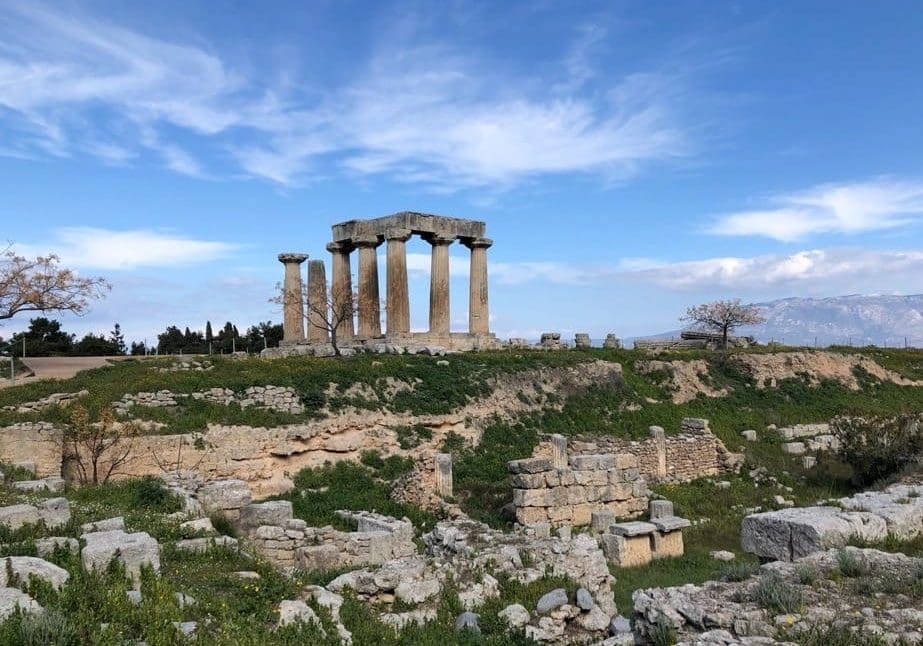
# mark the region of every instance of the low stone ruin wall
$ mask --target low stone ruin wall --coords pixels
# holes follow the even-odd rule
[[[572,455],[615,454],[630,454],[636,457],[640,474],[649,482],[686,482],[700,478],[738,471],[743,461],[743,455],[730,452],[710,430],[708,420],[696,418],[685,418],[682,422],[680,434],[668,436],[661,427],[653,426],[649,430],[650,436],[643,440],[629,440],[607,436],[575,436],[567,438],[568,452]],[[537,457],[551,456],[553,437],[545,436],[532,454]]]
[[[358,530],[348,533],[329,526],[319,528],[308,527],[305,521],[293,518],[291,502],[285,501],[271,501],[249,505],[241,510],[238,523],[246,534],[248,544],[259,554],[280,568],[291,570],[330,570],[345,567],[356,567],[380,564],[391,559],[410,555],[416,552],[413,526],[408,519],[399,520],[371,512],[336,511],[337,515],[356,524]]]
[[[188,394],[182,393],[174,393],[168,390],[153,392],[141,392],[133,394],[126,394],[118,401],[113,404],[115,411],[122,415],[128,415],[134,406],[160,407],[175,407],[181,399],[190,397],[195,400],[201,400],[226,406],[235,403],[242,408],[254,406],[276,411],[300,415],[305,409],[297,392],[290,387],[268,385],[250,387],[239,393],[227,388],[213,388]]]
[[[24,422],[0,428],[0,462],[14,465],[28,463],[37,477],[60,476],[62,471],[63,455],[62,432],[50,422]]]
[[[628,517],[638,514],[647,508],[649,494],[645,480],[640,477],[637,458],[629,454],[574,455],[568,464],[562,459],[556,467],[554,462],[546,458],[529,458],[508,462],[513,490],[513,504],[517,522],[526,527],[540,524],[581,526],[590,524],[593,510],[611,510],[617,517]]]
[[[70,392],[54,393],[38,400],[12,405],[4,406],[2,410],[11,411],[21,414],[25,414],[39,412],[51,406],[67,406],[82,397],[89,395],[88,389],[75,392]]]
[[[799,455],[809,452],[836,452],[840,449],[839,439],[831,432],[830,425],[826,423],[818,423],[814,424],[799,424],[776,429],[776,431],[784,441],[781,447],[783,451],[790,454]]]

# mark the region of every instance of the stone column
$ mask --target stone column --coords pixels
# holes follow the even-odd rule
[[[351,276],[350,255],[353,246],[348,242],[330,242],[326,248],[332,255],[332,285],[331,292],[333,309],[331,314],[333,319],[338,321],[337,330],[337,336],[338,342],[349,341],[354,335],[352,280]]]
[[[559,469],[568,467],[567,445],[567,438],[559,434],[553,434],[551,437],[552,453],[552,464],[554,468]]]
[[[308,323],[307,338],[310,343],[327,343],[329,339],[328,323],[331,319],[328,307],[327,287],[325,265],[322,260],[309,260],[308,265]]]
[[[454,237],[442,236],[434,234],[426,237],[428,242],[432,245],[429,324],[429,334],[431,338],[447,339],[450,335],[449,261],[449,245],[454,241]]]
[[[296,342],[304,340],[304,305],[300,265],[309,257],[307,255],[298,253],[282,253],[278,255],[278,260],[284,264],[285,270],[283,286],[283,325],[284,331],[283,340],[287,342]]]
[[[380,304],[378,271],[377,260],[377,248],[381,243],[376,235],[356,236],[352,242],[359,250],[358,306],[359,311],[358,322],[358,336],[366,339],[381,337]]]
[[[656,477],[659,481],[667,477],[667,467],[666,444],[665,432],[663,428],[658,426],[649,426],[649,434],[655,447],[657,464]]]
[[[469,303],[469,333],[475,335],[489,335],[488,287],[487,258],[486,251],[493,244],[492,240],[485,238],[473,238],[464,243],[470,248]]]
[[[453,470],[452,455],[447,453],[437,453],[435,456],[435,470],[436,492],[439,497],[444,498],[449,498],[453,496]]]
[[[406,241],[411,237],[411,231],[407,229],[388,229],[385,235],[387,242],[387,271],[386,275],[387,285],[387,310],[386,315],[388,336],[400,336],[410,334],[409,295],[406,256]]]

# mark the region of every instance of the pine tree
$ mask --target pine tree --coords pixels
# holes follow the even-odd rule
[[[127,348],[123,334],[120,327],[120,324],[116,322],[110,336],[110,340],[116,349],[118,354],[126,355]]]

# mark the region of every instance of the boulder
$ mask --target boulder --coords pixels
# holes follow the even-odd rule
[[[179,527],[181,531],[184,535],[197,534],[214,535],[216,531],[210,519],[208,518],[199,518],[181,523]]]
[[[741,532],[741,545],[744,550],[765,559],[791,561],[815,552],[845,545],[851,538],[873,542],[883,540],[889,531],[884,519],[872,513],[856,511],[845,511],[834,507],[816,506],[810,507],[785,509],[748,515],[743,521]]]
[[[536,607],[536,612],[541,615],[546,614],[568,603],[568,598],[566,590],[562,588],[558,588],[542,596],[538,601]]]
[[[42,520],[38,510],[34,505],[21,504],[17,504],[0,508],[0,524],[5,526],[12,530],[16,530],[28,524],[37,524]]]
[[[46,500],[38,505],[38,511],[40,516],[44,523],[46,528],[51,529],[59,528],[67,524],[71,518],[70,502],[65,498],[59,497]]]
[[[210,549],[216,547],[225,547],[231,549],[237,549],[238,545],[237,539],[226,536],[217,536],[213,537],[204,537],[180,540],[175,543],[175,548],[179,551],[201,554],[206,552]]]
[[[80,545],[77,539],[69,537],[49,537],[35,540],[35,544],[37,553],[39,557],[43,557],[53,553],[56,548],[61,548],[68,552],[75,554],[80,552]]]
[[[588,611],[596,606],[592,596],[589,591],[582,587],[576,591],[576,604],[581,610]]]
[[[509,627],[516,629],[521,628],[530,622],[530,615],[527,609],[523,606],[519,604],[513,604],[508,606],[499,612],[498,616],[506,622]]]
[[[283,626],[295,623],[313,623],[320,626],[320,621],[316,614],[304,601],[298,600],[284,600],[280,602],[278,610],[279,614],[279,626]]]
[[[81,553],[82,566],[88,571],[104,571],[115,557],[122,563],[126,572],[136,584],[140,581],[141,568],[147,566],[152,568],[155,573],[160,572],[160,547],[157,541],[146,532],[128,533],[122,530],[93,532],[83,535],[86,544]]]
[[[430,578],[419,580],[404,580],[399,583],[395,589],[395,597],[403,602],[416,605],[424,602],[429,599],[438,595],[441,591],[442,587],[438,580]]]
[[[14,587],[28,584],[32,577],[50,584],[53,589],[58,590],[66,583],[70,576],[68,572],[62,568],[40,558],[25,556],[11,556],[3,559],[0,563],[0,587]]]
[[[96,532],[106,532],[120,530],[124,530],[125,528],[124,517],[114,517],[112,518],[90,522],[81,525],[81,532],[84,534]]]
[[[15,588],[10,588],[2,587],[0,590],[0,621],[7,619],[18,608],[23,612],[33,614],[37,614],[42,612],[43,608],[27,594]]]
[[[469,611],[465,611],[458,616],[455,622],[455,631],[471,631],[476,633],[480,633],[479,620],[480,618],[478,614]]]
[[[886,523],[888,532],[903,540],[911,539],[923,532],[923,498],[920,494],[923,488],[909,485],[893,485],[882,491],[870,491],[857,494],[849,498],[840,499],[839,502],[845,510],[866,511],[882,518]]]

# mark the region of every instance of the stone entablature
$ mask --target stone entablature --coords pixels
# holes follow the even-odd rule
[[[283,500],[252,504],[241,510],[240,524],[247,533],[247,541],[254,551],[284,570],[330,570],[345,567],[357,567],[380,564],[392,559],[416,554],[413,525],[407,518],[400,520],[371,512],[336,511],[337,516],[356,524],[357,530],[350,533],[329,526],[317,528],[308,526],[304,520],[293,518],[291,503]],[[247,525],[251,517],[271,524]]]
[[[650,482],[686,482],[702,477],[714,476],[739,471],[744,456],[729,451],[720,440],[710,431],[708,420],[697,418],[684,418],[681,425],[681,432],[676,435],[667,435],[662,427],[652,426],[649,430],[649,437],[643,440],[629,440],[607,436],[575,436],[567,438],[567,450],[572,455],[608,453],[631,454],[636,457],[641,475]],[[551,455],[553,436],[545,436],[533,452],[534,457]]]
[[[573,456],[568,466],[565,454],[557,466],[548,458],[529,458],[508,462],[513,490],[513,505],[517,522],[525,526],[533,526],[541,524],[582,526],[591,524],[592,512],[599,510],[609,510],[617,517],[631,517],[647,509],[649,494],[645,480],[639,476],[637,457],[629,454],[610,454]]]

